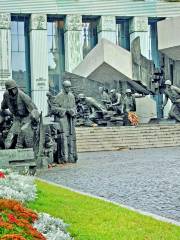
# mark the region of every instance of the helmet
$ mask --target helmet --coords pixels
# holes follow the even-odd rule
[[[115,93],[117,91],[115,89],[111,89],[110,92],[111,93]]]
[[[165,83],[165,85],[172,85],[171,81],[170,80],[166,80]]]
[[[66,87],[71,87],[71,82],[67,80],[63,82],[63,86]]]
[[[49,92],[47,92],[46,95],[48,97],[53,95]]]
[[[81,93],[81,94],[78,95],[78,98],[81,99],[85,99],[85,95]]]
[[[126,93],[132,93],[131,89],[126,89]]]
[[[15,81],[16,80],[7,80],[5,83],[6,90],[9,90],[17,87],[17,85]]]

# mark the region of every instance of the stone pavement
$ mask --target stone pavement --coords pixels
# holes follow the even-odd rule
[[[62,165],[44,172],[40,177],[46,180],[66,186],[71,188],[98,196],[148,212],[156,214],[165,217],[180,221],[180,148],[176,147],[172,148],[144,149],[138,150],[127,150],[115,152],[103,152],[83,153],[79,154],[79,160],[76,164]]]

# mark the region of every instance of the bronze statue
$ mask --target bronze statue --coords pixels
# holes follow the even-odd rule
[[[123,120],[123,125],[131,125],[131,123],[129,119],[129,113],[131,112],[135,112],[136,110],[136,105],[135,98],[132,94],[132,93],[131,89],[126,89],[126,95],[123,100],[123,111],[124,115]]]
[[[21,130],[22,126],[30,121],[30,113],[35,109],[37,109],[35,105],[32,101],[30,97],[20,90],[14,80],[9,80],[5,82],[5,84],[6,90],[3,96],[3,100],[1,104],[1,108],[3,112],[5,109],[9,109],[13,116],[13,123],[11,127],[5,140],[5,148],[7,149],[12,147],[16,140],[15,140],[18,136]]]
[[[0,149],[5,149],[5,140],[8,134],[10,128],[11,128],[13,120],[12,114],[7,110],[0,110]]]
[[[39,113],[36,109],[31,112],[29,121],[27,123],[23,125],[19,134],[17,140],[16,148],[35,148],[35,146],[39,144],[36,143],[39,141]]]
[[[122,113],[122,97],[120,93],[116,92],[115,88],[114,90],[113,88],[110,92],[110,97],[111,103],[108,108],[109,110],[113,110],[114,111],[119,115],[123,114]]]
[[[162,106],[162,110],[165,107],[168,101],[168,99],[170,99],[172,103],[171,110],[170,108],[169,117],[171,118],[175,118],[179,123],[180,121],[180,88],[177,87],[173,85],[172,84],[170,80],[166,80],[165,83],[165,91],[164,89],[165,98],[164,102]]]
[[[132,112],[136,111],[136,103],[135,98],[132,94],[132,93],[131,89],[126,89],[126,95],[123,100],[123,110],[124,114],[125,112],[129,113],[127,112]]]
[[[77,105],[78,116],[79,114],[81,118],[84,119],[84,125],[87,126],[91,126],[94,124],[92,123],[97,123],[97,122],[101,117],[102,119],[104,115],[107,114],[107,111],[105,107],[96,100],[95,99],[91,97],[87,97],[83,94],[79,94],[78,97],[79,101]]]
[[[71,91],[71,82],[69,81],[64,81],[63,84],[63,88],[61,92],[55,97],[54,103],[52,107],[52,113],[54,114],[56,123],[57,122],[59,122],[58,137],[58,141],[57,139],[58,145],[58,158],[59,163],[68,162],[76,163],[77,159],[76,138],[75,127],[76,107],[75,102],[75,98],[72,92]]]
[[[51,110],[54,103],[55,97],[56,96],[54,96],[49,92],[46,93],[47,98],[48,108],[48,112],[47,116],[52,116],[52,110]]]
[[[107,93],[104,87],[99,87],[99,90],[101,103],[106,109],[107,107],[111,102],[109,94]]]

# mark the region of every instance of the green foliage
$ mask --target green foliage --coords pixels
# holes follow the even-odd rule
[[[70,224],[69,231],[76,240],[180,240],[180,227],[158,221],[150,217],[144,216],[120,207],[113,204],[72,192],[68,190],[38,181],[37,180],[38,198],[33,202],[28,203],[28,206],[38,211],[46,212],[56,217],[62,218],[66,222]]]

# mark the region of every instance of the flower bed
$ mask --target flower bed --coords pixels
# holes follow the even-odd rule
[[[34,178],[29,176],[25,176],[17,174],[18,173],[11,172],[8,170],[2,170],[1,168],[0,173],[0,198],[11,199],[13,199],[21,201],[21,202],[30,201],[34,200],[36,197],[36,187],[34,184]]]
[[[6,170],[0,170],[0,239],[3,240],[39,240],[43,240],[47,239],[50,240],[70,240],[72,239],[66,231],[67,224],[65,224],[61,219],[54,218],[47,214],[43,213],[37,213],[23,206],[23,202],[34,200],[37,196],[36,191],[36,187],[34,183],[34,177],[24,176]]]
[[[0,239],[26,239],[31,240],[36,239],[43,240],[47,239],[34,227],[32,225],[38,218],[38,214],[33,211],[24,207],[23,206],[22,204],[15,200],[0,199]]]

